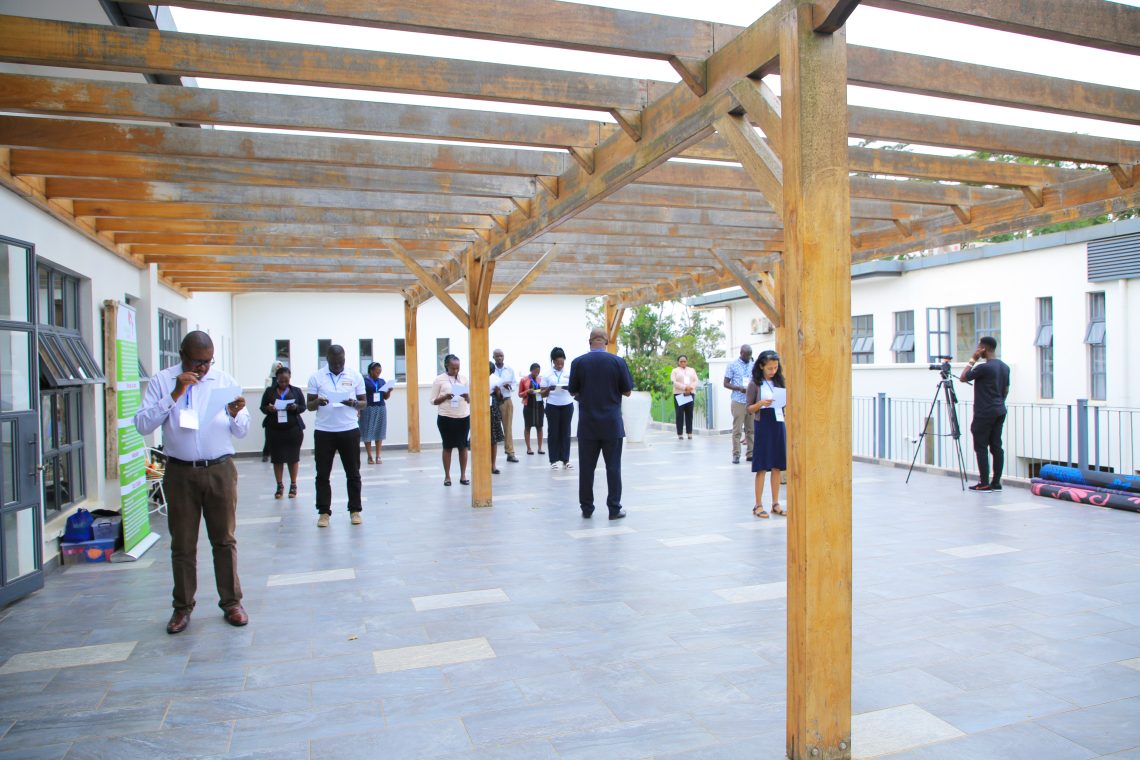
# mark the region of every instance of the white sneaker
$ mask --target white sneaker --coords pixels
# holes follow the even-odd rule
[[[561,463],[559,462],[553,462],[550,467],[551,470],[557,470],[561,469]]]
[[[563,465],[563,469],[568,470],[573,469],[573,466],[571,462],[565,462]]]

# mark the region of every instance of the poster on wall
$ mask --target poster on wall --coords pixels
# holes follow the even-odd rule
[[[146,443],[134,427],[133,419],[141,404],[136,316],[135,308],[118,303],[115,313],[115,379],[119,473],[122,525],[124,544],[122,561],[136,559],[158,540],[158,536],[150,530],[149,517],[148,486],[146,478]]]

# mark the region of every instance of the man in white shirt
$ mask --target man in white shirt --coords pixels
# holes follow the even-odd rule
[[[346,477],[348,505],[352,525],[362,524],[359,413],[366,405],[364,380],[360,372],[345,366],[345,353],[343,347],[333,344],[326,352],[327,366],[312,375],[307,383],[307,409],[316,412],[314,427],[314,452],[316,471],[316,507],[318,514],[318,528],[328,527],[331,516],[331,491],[330,476],[334,458],[339,454]]]
[[[498,348],[493,351],[492,357],[494,362],[496,381],[502,388],[499,404],[504,434],[504,449],[508,462],[516,463],[519,461],[515,454],[513,439],[513,400],[516,378],[514,370],[504,364],[505,356],[503,350]]]
[[[217,592],[225,620],[233,626],[245,626],[249,619],[241,604],[242,593],[237,571],[236,515],[237,497],[237,474],[231,437],[244,438],[249,431],[250,417],[236,380],[220,370],[212,369],[214,350],[210,336],[202,331],[188,332],[180,347],[181,364],[161,371],[149,381],[143,402],[133,421],[138,432],[145,436],[162,426],[164,451],[168,459],[164,477],[164,493],[167,501],[173,576],[173,614],[166,629],[169,634],[181,633],[189,624],[197,587],[196,562],[200,522],[204,517],[212,551]]]

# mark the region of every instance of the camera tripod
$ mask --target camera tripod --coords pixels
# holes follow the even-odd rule
[[[919,435],[905,483],[908,483],[919,454],[922,449],[923,442],[929,431],[936,407],[942,395],[947,407],[950,432],[945,434],[937,433],[929,433],[931,435],[941,437],[949,436],[953,439],[962,489],[965,490],[967,481],[965,463],[961,445],[961,430],[956,411],[957,398],[949,372],[943,369],[941,380],[937,384],[933,399]]]

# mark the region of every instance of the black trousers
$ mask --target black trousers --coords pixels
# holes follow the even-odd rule
[[[362,512],[361,499],[360,452],[360,429],[337,432],[314,431],[314,451],[316,470],[316,508],[318,513],[331,515],[331,503],[332,499],[330,477],[334,458],[339,454],[346,478],[348,501],[347,507],[349,512]]]
[[[600,452],[605,462],[607,485],[607,496],[606,503],[611,516],[621,510],[622,481],[621,476],[621,457],[623,445],[623,438],[598,439],[584,438],[578,438],[579,465],[579,494],[580,506],[583,512],[592,512],[594,508],[594,500],[593,489],[595,472]]]
[[[549,460],[552,464],[558,462],[569,462],[570,456],[571,423],[574,411],[574,404],[559,406],[548,404],[546,405],[547,425],[547,447]]]
[[[1006,416],[1005,414],[995,417],[981,417],[975,416],[971,425],[971,432],[980,475],[979,482],[986,484],[1000,484],[1004,465],[1004,452],[1002,446],[1002,432]],[[992,454],[993,466],[993,475],[991,480],[988,454]]]
[[[677,435],[681,436],[683,432],[687,432],[691,436],[693,427],[693,418],[695,401],[691,401],[686,404],[680,406],[677,402],[676,397],[674,395],[676,428]]]

